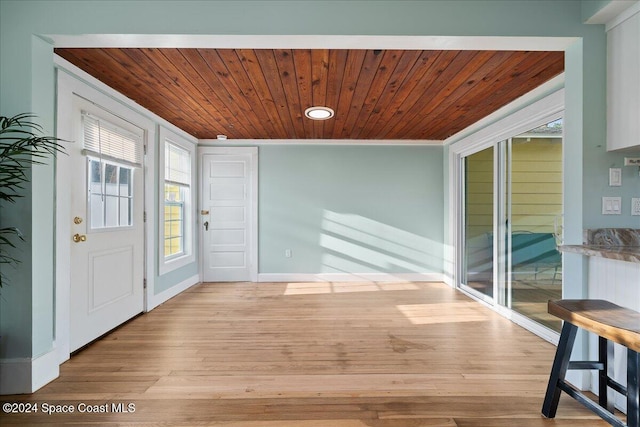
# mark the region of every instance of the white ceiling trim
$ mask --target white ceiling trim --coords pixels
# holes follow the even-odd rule
[[[635,5],[636,7],[640,2],[637,0],[614,0],[616,1],[611,1],[603,7],[592,16],[584,22],[590,24],[607,24],[613,20],[624,12],[631,7]]]
[[[606,23],[605,28],[607,32],[614,28],[635,15],[635,14],[640,13],[640,1],[637,1],[627,8],[616,15]]]
[[[183,48],[276,49],[280,48],[295,49],[393,49],[416,50],[520,50],[543,51],[564,51],[579,38],[573,37],[499,37],[435,36],[323,35],[185,35],[103,34],[83,35],[47,35],[55,47],[76,48]]]

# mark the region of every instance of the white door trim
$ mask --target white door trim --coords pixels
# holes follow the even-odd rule
[[[56,238],[55,242],[56,262],[56,276],[55,337],[54,344],[59,364],[70,358],[70,323],[71,241],[71,198],[69,190],[71,183],[71,156],[59,155],[56,160]],[[75,141],[72,127],[72,114],[73,96],[78,95],[99,105],[106,110],[135,124],[145,131],[145,141],[156,141],[156,127],[153,121],[104,93],[58,68],[57,119],[57,136],[70,142],[64,144],[80,144],[80,141]],[[146,190],[154,175],[154,161],[145,162],[145,209],[148,209],[148,197],[153,197],[153,193]],[[153,265],[145,265],[145,277],[153,277]],[[146,306],[149,296],[148,288],[143,298]],[[143,243],[147,251],[148,242],[146,238]],[[145,234],[149,237],[149,229]],[[150,227],[148,221],[145,227]]]
[[[249,225],[250,240],[249,251],[250,275],[252,282],[258,282],[258,194],[259,190],[258,183],[258,147],[206,147],[200,146],[198,149],[198,173],[199,179],[198,188],[200,188],[198,206],[199,204],[197,225],[199,230],[199,242],[200,247],[199,254],[200,278],[204,277],[203,273],[204,265],[204,239],[202,235],[203,226],[200,213],[203,205],[202,195],[203,181],[202,183],[203,156],[207,154],[228,155],[250,155],[250,163],[251,185],[253,189],[250,201],[251,219]]]

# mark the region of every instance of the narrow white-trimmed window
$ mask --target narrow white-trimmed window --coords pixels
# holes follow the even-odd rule
[[[161,161],[164,166],[161,192],[160,223],[160,250],[161,254],[160,271],[162,273],[179,267],[195,260],[193,245],[194,192],[192,188],[195,157],[195,145],[176,134],[165,129],[161,128],[160,132],[162,144],[161,153]]]
[[[87,159],[87,187],[88,195],[87,200],[90,229],[95,230],[133,226],[133,190],[134,169],[142,167],[143,157],[143,140],[142,135],[131,132],[99,117],[83,112],[82,116],[83,130],[83,153]]]
[[[185,224],[187,219],[186,202],[189,198],[191,183],[190,152],[169,141],[165,141],[165,174],[164,197],[164,257],[169,258],[184,255],[185,251],[185,239],[186,235]]]

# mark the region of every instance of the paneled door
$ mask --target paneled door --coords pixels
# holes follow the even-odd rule
[[[224,148],[212,147],[200,149],[200,167],[201,179],[200,218],[202,250],[202,274],[204,282],[238,281],[257,281],[257,148]]]
[[[74,143],[68,146],[72,166],[71,201],[71,235],[57,237],[71,239],[70,328],[70,351],[76,350],[143,311],[144,291],[143,170],[143,142],[144,132],[130,123],[103,110],[93,104],[77,98],[74,103],[74,130],[76,137]]]

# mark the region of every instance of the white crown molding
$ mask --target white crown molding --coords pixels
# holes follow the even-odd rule
[[[605,29],[607,32],[619,25],[633,16],[638,13],[640,13],[640,1],[631,2],[621,1],[612,1],[609,5],[616,3],[633,3],[628,8],[620,11],[616,14],[610,19],[606,21]]]

